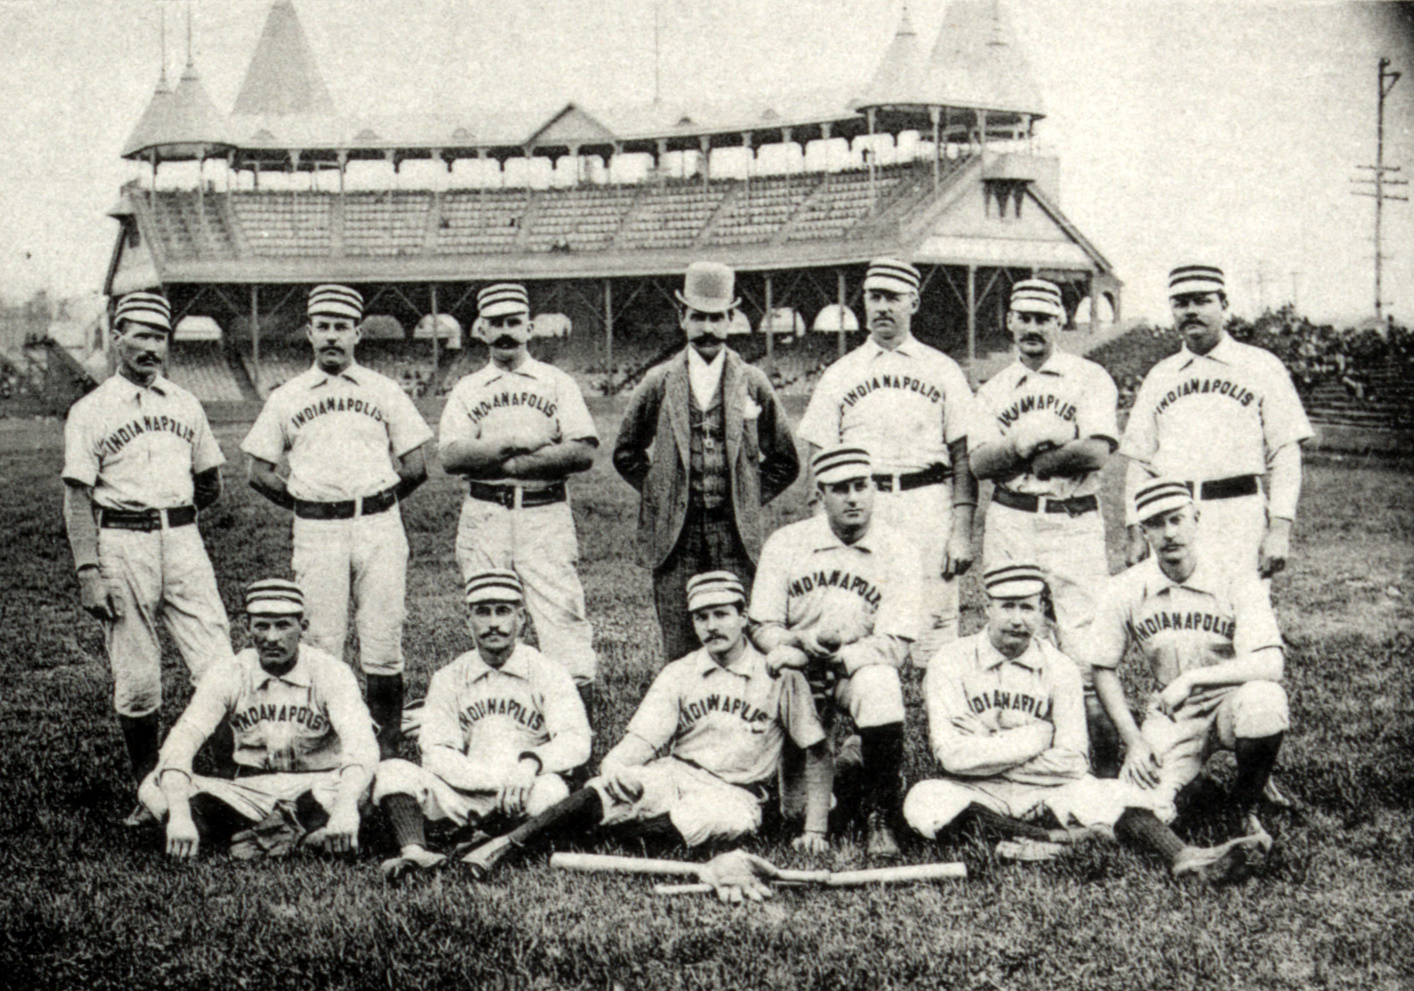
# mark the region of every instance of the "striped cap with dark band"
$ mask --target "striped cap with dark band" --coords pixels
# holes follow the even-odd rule
[[[307,316],[324,316],[350,319],[357,322],[362,320],[364,303],[362,295],[357,290],[343,285],[333,284],[322,284],[314,287],[309,294],[307,309]]]
[[[1171,270],[1169,277],[1169,293],[1171,297],[1192,293],[1225,292],[1225,277],[1222,269],[1215,266],[1196,264],[1178,266]]]
[[[172,330],[170,306],[166,298],[156,293],[141,291],[127,294],[121,298],[115,310],[113,326],[118,329],[124,320],[140,323],[170,332]]]
[[[992,598],[1022,598],[1041,593],[1046,587],[1045,573],[1037,566],[1029,563],[1009,563],[994,567],[983,574],[983,581],[987,594]]]
[[[1026,279],[1018,282],[1013,286],[1010,301],[1010,309],[1019,312],[1035,312],[1064,318],[1064,312],[1061,291],[1054,283],[1040,279]]]
[[[917,268],[906,262],[897,259],[884,257],[872,260],[869,264],[863,286],[864,290],[879,289],[902,293],[907,292],[918,293],[921,283],[921,277]]]
[[[271,578],[254,581],[248,585],[245,592],[245,610],[247,614],[270,615],[303,615],[305,610],[303,594],[298,585],[291,581],[283,579]]]
[[[494,569],[472,574],[465,583],[465,602],[469,605],[487,602],[507,602],[520,603],[524,601],[524,588],[521,580],[515,571],[506,569]]]
[[[746,599],[743,585],[738,577],[732,572],[721,570],[698,574],[690,578],[686,587],[687,605],[689,612],[708,607],[732,604],[745,604]]]
[[[1137,489],[1134,497],[1135,509],[1135,517],[1142,522],[1192,503],[1192,493],[1187,482],[1160,478]]]
[[[528,295],[523,285],[514,283],[496,283],[488,286],[479,291],[477,296],[478,316],[485,319],[520,312],[529,313],[529,304]]]
[[[872,461],[867,449],[854,446],[837,446],[819,451],[812,460],[812,468],[816,481],[821,484],[831,484],[872,475]]]

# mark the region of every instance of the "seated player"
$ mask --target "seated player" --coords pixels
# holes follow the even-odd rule
[[[885,859],[900,854],[890,822],[901,810],[905,712],[899,674],[919,625],[917,543],[872,519],[875,491],[870,455],[860,447],[838,446],[819,452],[811,462],[824,513],[777,530],[763,546],[751,601],[752,638],[771,671],[802,669],[828,719],[838,710],[847,713],[859,732],[869,855]],[[825,832],[809,829],[795,845],[812,853],[828,850]],[[807,775],[834,776],[828,749],[823,770],[806,765]]]
[[[198,822],[214,827],[221,820],[263,824],[271,816],[291,815],[295,805],[308,796],[327,814],[327,824],[304,837],[304,843],[339,853],[357,850],[361,800],[365,800],[379,754],[372,721],[352,671],[346,663],[300,641],[307,624],[302,593],[296,584],[278,578],[252,582],[245,593],[246,624],[253,646],[232,657],[214,662],[199,682],[188,706],[170,732],[160,753],[157,767],[140,786],[139,799],[159,821],[166,819],[166,852],[175,858],[194,858],[202,838]],[[199,748],[227,716],[234,734],[235,780],[194,775],[191,761]]]
[[[1255,574],[1230,575],[1195,554],[1199,513],[1185,482],[1158,479],[1141,487],[1135,494],[1136,515],[1154,554],[1110,580],[1092,639],[1096,691],[1127,747],[1121,778],[1136,787],[1141,807],[1125,813],[1116,829],[1172,854],[1180,842],[1165,824],[1176,818],[1175,798],[1180,790],[1199,775],[1207,756],[1218,748],[1233,750],[1238,774],[1229,799],[1242,839],[1230,845],[1233,868],[1271,848],[1272,840],[1255,813],[1289,722],[1287,695],[1279,683],[1284,673],[1283,645],[1267,592]],[[1141,731],[1129,710],[1116,670],[1131,645],[1149,662],[1160,689],[1150,701]]]
[[[446,857],[427,848],[425,817],[465,826],[498,813],[514,820],[542,812],[569,795],[563,776],[587,762],[591,752],[591,734],[585,711],[568,668],[518,640],[525,623],[525,596],[522,582],[513,570],[487,570],[472,574],[466,581],[467,627],[476,646],[432,675],[424,704],[419,738],[422,766],[398,758],[379,764],[373,798],[388,814],[400,847],[399,855],[384,862],[381,869],[392,875],[440,864]]]
[[[701,648],[666,666],[650,687],[621,740],[603,760],[599,776],[551,810],[511,832],[472,851],[464,860],[482,876],[510,850],[522,848],[550,829],[575,830],[665,819],[688,847],[739,838],[760,826],[767,785],[774,780],[785,736],[809,753],[824,750],[825,732],[816,717],[809,687],[799,672],[787,670],[772,678],[760,653],[745,639],[745,596],[741,581],[731,572],[717,571],[694,576],[687,584],[687,605]],[[829,809],[828,787],[817,787],[808,795],[806,828],[823,832]]]
[[[909,825],[929,840],[966,811],[988,823],[1033,839],[1070,839],[1064,828],[1051,833],[1015,827],[1049,809],[1061,827],[1111,827],[1124,809],[1125,789],[1090,776],[1087,758],[1087,732],[1082,679],[1078,666],[1041,635],[1044,631],[1047,585],[1040,567],[1025,562],[1007,562],[989,569],[982,577],[988,598],[987,625],[982,631],[942,647],[929,663],[923,683],[931,749],[947,777],[919,782],[909,792],[902,811]]]

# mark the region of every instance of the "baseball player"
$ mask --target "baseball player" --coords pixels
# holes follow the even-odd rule
[[[958,613],[957,579],[971,564],[971,530],[976,502],[976,482],[968,467],[968,431],[972,417],[973,394],[961,369],[950,357],[916,340],[911,333],[911,320],[919,305],[920,274],[911,264],[883,257],[870,263],[863,286],[870,339],[831,365],[818,382],[797,432],[811,445],[811,453],[844,444],[867,449],[874,459],[878,519],[920,543],[923,620],[912,658],[919,667],[944,643],[956,638]]]
[[[339,285],[318,285],[309,293],[306,334],[314,353],[314,366],[273,391],[240,447],[249,457],[249,485],[278,506],[292,510],[292,569],[307,598],[310,644],[343,659],[352,596],[369,708],[377,725],[381,753],[391,757],[399,742],[404,691],[402,634],[409,546],[398,505],[428,478],[424,448],[433,435],[406,393],[391,379],[357,364],[353,354],[359,341],[364,299],[355,289]],[[288,477],[281,477],[276,466],[287,458]]]
[[[303,596],[297,584],[279,578],[253,582],[244,592],[247,627],[253,646],[212,665],[199,683],[189,705],[167,736],[157,767],[142,783],[139,799],[153,816],[166,822],[166,853],[180,860],[196,856],[205,825],[233,817],[246,823],[263,823],[286,812],[307,795],[327,814],[327,823],[303,838],[306,845],[322,845],[330,852],[343,853],[357,850],[361,800],[365,800],[379,753],[370,715],[360,695],[356,677],[342,660],[300,640],[308,625]],[[235,737],[236,778],[230,780],[193,774],[193,755],[223,718],[229,718]]]
[[[966,811],[986,824],[1023,835],[1021,842],[1005,840],[996,847],[999,856],[1023,859],[1046,859],[1064,852],[1066,843],[1094,834],[1113,838],[1112,827],[1123,818],[1143,818],[1142,799],[1129,782],[1092,778],[1086,758],[1087,740],[1080,671],[1071,660],[1036,633],[1044,627],[1045,572],[1036,565],[1010,561],[987,570],[983,578],[989,600],[987,625],[981,632],[945,646],[930,663],[923,683],[931,748],[947,777],[917,783],[904,802],[904,816],[914,829],[930,840]],[[1213,848],[1188,847],[1166,830],[1165,845],[1174,877],[1190,876],[1214,883],[1230,879],[1251,844],[1245,840]],[[1048,831],[1026,823],[1047,811],[1062,828]]]
[[[1285,666],[1282,640],[1265,587],[1253,572],[1220,569],[1200,549],[1199,522],[1208,505],[1197,506],[1183,481],[1160,479],[1138,489],[1133,511],[1151,545],[1154,556],[1112,578],[1091,639],[1096,691],[1127,746],[1121,778],[1142,790],[1144,810],[1126,814],[1130,830],[1151,834],[1176,816],[1174,801],[1179,790],[1200,774],[1206,756],[1217,747],[1235,751],[1238,769],[1230,800],[1241,831],[1263,851],[1273,842],[1255,812],[1289,723],[1287,696],[1280,684]],[[1149,664],[1160,688],[1149,704],[1141,732],[1128,708],[1116,670],[1128,647],[1134,646]]]
[[[742,577],[748,595],[763,537],[763,507],[790,486],[799,473],[799,459],[788,418],[766,376],[726,345],[727,330],[740,302],[734,291],[734,273],[726,264],[695,261],[686,272],[683,290],[677,293],[681,326],[689,342],[682,352],[650,371],[632,395],[613,452],[614,467],[640,494],[639,544],[645,564],[652,569],[655,603],[667,661],[675,659],[695,648],[693,626],[681,606],[687,579],[705,571],[728,570]]]
[[[1190,485],[1201,510],[1200,539],[1219,564],[1270,577],[1285,566],[1301,481],[1301,443],[1314,434],[1287,371],[1278,358],[1265,350],[1235,341],[1224,330],[1228,307],[1223,270],[1209,265],[1184,265],[1170,271],[1169,291],[1175,323],[1185,342],[1182,350],[1152,367],[1139,390],[1118,451],[1129,459],[1127,502],[1132,508],[1134,493],[1155,477],[1177,478]],[[1133,565],[1148,555],[1148,544],[1131,510],[1126,520],[1128,532],[1127,564]],[[1268,475],[1265,494],[1258,480]]]
[[[797,746],[821,755],[827,743],[806,683],[800,672],[787,670],[774,677],[745,636],[747,600],[739,577],[719,570],[695,576],[687,583],[687,606],[702,647],[667,665],[658,675],[629,724],[623,739],[603,760],[599,775],[562,803],[514,831],[471,852],[465,861],[483,874],[509,849],[520,849],[552,828],[575,829],[666,819],[688,847],[740,837],[759,828],[766,789],[775,776],[786,736]],[[806,828],[823,834],[830,802],[828,781],[817,777],[807,800]]]
[[[1028,561],[1041,566],[1054,610],[1060,649],[1082,666],[1089,653],[1082,642],[1094,623],[1097,594],[1108,577],[1104,525],[1099,508],[1100,472],[1118,442],[1116,386],[1106,371],[1094,362],[1056,350],[1056,339],[1065,317],[1060,289],[1048,280],[1028,279],[1014,284],[1006,321],[1018,350],[1018,360],[993,376],[977,393],[977,419],[969,439],[969,460],[975,476],[995,482],[986,520],[983,554],[984,567],[989,570],[1008,561]],[[1118,738],[1094,695],[1092,674],[1081,666],[1096,773],[1111,776],[1118,770]]]
[[[567,476],[590,469],[598,443],[597,432],[577,384],[566,372],[531,358],[527,346],[532,327],[527,293],[522,285],[505,283],[488,286],[478,293],[479,332],[491,348],[488,365],[462,378],[449,395],[439,426],[440,457],[445,471],[468,477],[468,495],[462,507],[454,550],[464,578],[487,569],[514,569],[525,585],[526,605],[544,654],[568,668],[592,718],[596,658],[577,567],[578,545],[566,488]]]
[[[489,570],[474,574],[466,581],[467,626],[476,647],[433,674],[424,704],[419,738],[422,766],[400,759],[384,760],[378,769],[373,799],[385,810],[394,828],[401,852],[381,866],[390,876],[440,863],[445,857],[426,848],[424,819],[449,820],[460,826],[479,822],[496,813],[514,819],[542,812],[570,794],[563,776],[587,762],[591,752],[591,736],[585,712],[567,669],[518,639],[525,620],[525,589],[514,571]]]
[[[916,534],[903,535],[873,517],[876,469],[864,448],[836,445],[816,454],[811,464],[824,514],[783,527],[766,539],[749,608],[753,640],[772,672],[793,668],[803,670],[823,705],[848,713],[860,736],[868,827],[868,854],[880,858],[899,854],[890,823],[901,807],[904,712],[899,673],[918,630],[920,611],[916,577],[919,571]],[[798,845],[812,852],[827,849],[825,834],[809,829]]]
[[[140,783],[156,765],[159,743],[161,692],[159,617],[172,635],[194,682],[214,660],[231,654],[228,621],[196,522],[198,512],[214,503],[220,495],[223,457],[198,399],[162,376],[171,334],[169,302],[155,293],[137,292],[121,298],[112,325],[118,372],[72,406],[65,426],[64,519],[77,570],[82,608],[102,622],[114,685],[114,702],[135,781]],[[144,818],[137,809],[125,822],[137,826]]]

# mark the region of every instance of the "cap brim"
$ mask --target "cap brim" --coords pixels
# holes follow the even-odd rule
[[[740,297],[735,298],[728,303],[717,299],[707,299],[694,296],[685,296],[681,290],[675,290],[675,297],[681,305],[700,312],[711,313],[722,313],[727,312],[738,307],[740,303]]]
[[[702,609],[725,605],[732,605],[745,606],[745,601],[742,595],[726,591],[703,592],[690,598],[688,602],[688,611],[691,613]]]
[[[1015,312],[1025,312],[1038,313],[1043,315],[1059,317],[1059,312],[1053,307],[1043,303],[1035,301],[1022,300],[1011,303],[1010,309]]]
[[[256,600],[246,605],[245,611],[247,615],[286,616],[294,615],[303,616],[305,611],[303,607],[285,601],[273,600]]]

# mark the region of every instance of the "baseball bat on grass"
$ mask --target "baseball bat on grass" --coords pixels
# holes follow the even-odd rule
[[[773,882],[784,885],[809,885],[825,887],[855,887],[879,884],[892,884],[949,879],[965,879],[967,875],[965,864],[960,863],[937,863],[842,872],[789,870],[780,870]],[[577,853],[556,853],[551,858],[551,867],[589,872],[701,877],[708,865],[671,860]],[[660,884],[654,887],[655,894],[664,895],[713,892],[713,885],[700,882],[685,884]]]

